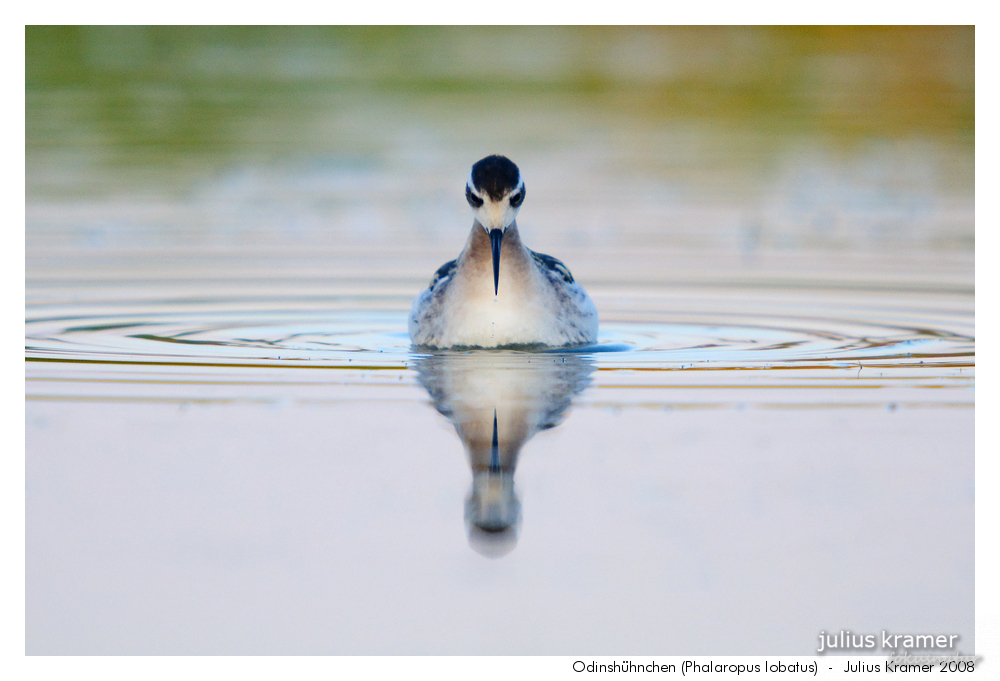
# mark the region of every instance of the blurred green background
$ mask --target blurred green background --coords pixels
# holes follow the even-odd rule
[[[437,243],[437,224],[464,217],[460,186],[471,163],[487,153],[504,152],[519,163],[540,199],[569,211],[552,217],[559,224],[588,219],[566,207],[573,205],[607,227],[588,226],[589,241],[609,241],[638,224],[635,242],[730,248],[737,244],[853,248],[888,241],[907,248],[973,248],[974,27],[26,27],[26,142],[28,203],[165,196],[203,206],[226,195],[235,208],[251,193],[273,218],[252,228],[243,217],[240,228],[282,233],[296,220],[296,239],[323,239],[294,213],[347,239],[364,236],[343,226],[367,222],[380,236],[404,222],[430,244]],[[743,216],[720,222],[705,207],[736,206]],[[53,221],[29,210],[29,233]],[[200,216],[205,231],[222,219]],[[119,210],[114,221],[140,223]],[[675,240],[656,226],[670,223]]]

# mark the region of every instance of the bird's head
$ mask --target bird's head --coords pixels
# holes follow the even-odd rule
[[[466,198],[474,213],[477,222],[489,233],[499,229],[502,233],[514,220],[522,204],[525,194],[524,184],[517,166],[505,156],[491,155],[479,161],[473,165],[466,187]]]

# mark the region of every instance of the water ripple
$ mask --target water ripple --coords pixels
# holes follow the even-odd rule
[[[103,313],[27,319],[26,344],[28,360],[54,359],[99,362],[126,361],[156,363],[178,361],[194,363],[303,362],[316,366],[353,362],[363,357],[366,364],[403,365],[419,350],[411,348],[406,332],[406,313],[357,310],[321,311],[212,311],[210,323],[195,306],[190,310],[152,315]],[[974,337],[951,328],[930,326],[927,319],[912,318],[909,324],[862,318],[818,317],[813,314],[757,314],[752,324],[739,312],[700,313],[700,321],[603,321],[598,345],[546,351],[596,354],[599,364],[618,367],[710,363],[733,368],[802,363],[838,363],[871,360],[899,362],[936,361],[970,361],[974,354]]]

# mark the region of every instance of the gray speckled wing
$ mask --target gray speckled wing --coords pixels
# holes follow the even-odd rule
[[[448,262],[441,266],[434,274],[428,288],[433,290],[438,283],[442,280],[451,277],[457,265],[457,259]]]
[[[553,273],[558,274],[561,279],[570,284],[574,283],[573,277],[568,268],[558,259],[548,255],[539,253],[528,249],[534,260],[546,270]]]

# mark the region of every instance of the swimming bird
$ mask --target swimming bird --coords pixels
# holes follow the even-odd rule
[[[565,346],[596,342],[598,317],[595,305],[564,264],[556,258],[530,250],[522,243],[516,219],[525,197],[525,186],[519,169],[509,158],[492,154],[474,164],[465,188],[466,199],[475,215],[471,233],[459,257],[441,266],[434,275],[427,289],[420,293],[413,304],[408,321],[410,339],[414,345],[440,349],[456,347],[495,347],[517,345]]]

